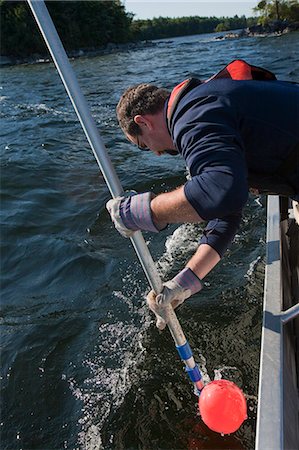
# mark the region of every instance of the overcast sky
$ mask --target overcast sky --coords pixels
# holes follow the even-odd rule
[[[187,1],[165,0],[123,0],[126,11],[134,13],[136,19],[144,19],[162,16],[163,17],[201,16],[226,16],[231,17],[237,14],[239,16],[244,15],[248,17],[251,16],[255,16],[252,10],[260,1],[233,0],[229,1],[225,0],[211,0],[207,1],[199,0]]]

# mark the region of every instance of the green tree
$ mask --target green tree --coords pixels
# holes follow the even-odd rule
[[[218,32],[232,30],[238,29],[245,28],[249,25],[248,24],[246,17],[244,15],[240,17],[236,15],[232,18],[221,18],[221,21],[217,26],[215,30],[216,31]]]
[[[111,1],[47,1],[47,6],[58,32],[67,51],[83,48],[99,47],[105,45],[109,42],[118,43],[126,42],[130,40],[130,26],[133,18],[132,15],[126,13],[123,5],[120,0],[115,0]],[[7,1],[1,0],[0,4],[1,14],[1,53],[6,55],[25,56],[35,53],[45,54],[47,50],[38,30],[27,2],[21,1]]]
[[[264,25],[274,20],[287,20],[291,22],[299,20],[299,5],[298,0],[261,0],[254,9],[254,11],[260,13],[259,23]]]

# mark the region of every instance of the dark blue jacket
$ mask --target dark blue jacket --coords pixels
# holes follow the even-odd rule
[[[293,188],[292,198],[299,200],[299,87],[295,84],[279,81],[244,81],[225,79],[217,79],[199,85],[188,91],[180,98],[170,120],[170,132],[177,149],[184,158],[193,178],[185,184],[185,194],[189,202],[203,219],[209,221],[201,241],[210,245],[222,256],[233,238],[240,224],[242,209],[247,201],[250,176],[255,175],[263,177],[276,176],[283,162],[297,149],[297,159],[288,170],[287,181]]]

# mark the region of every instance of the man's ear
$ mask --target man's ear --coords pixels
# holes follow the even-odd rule
[[[141,115],[137,115],[134,117],[134,121],[141,129],[144,128],[148,128],[150,131],[152,128],[152,123],[149,119],[148,116]]]

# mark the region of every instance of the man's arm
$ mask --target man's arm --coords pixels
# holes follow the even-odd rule
[[[195,253],[186,265],[186,267],[190,268],[196,275],[199,279],[203,279],[216,265],[221,259],[219,253],[215,250],[208,244],[201,244]]]
[[[157,231],[163,229],[170,223],[199,223],[204,221],[187,199],[185,192],[186,185],[168,193],[164,193],[152,198],[150,194],[139,194],[124,201],[130,203],[132,198],[137,200],[134,205],[130,204],[129,208],[124,209],[127,216],[125,224],[128,228],[127,237],[133,234],[132,225],[136,225],[136,229],[145,229]],[[233,238],[239,226],[241,218],[241,213],[239,212],[219,219],[210,220],[207,225],[204,231],[199,248],[187,264],[187,268],[191,269],[199,279],[204,278],[220,260]],[[114,220],[116,223],[121,222],[123,226],[124,217],[114,213]],[[112,200],[108,203],[116,204],[117,210],[123,202],[120,198],[119,200]],[[135,211],[137,212],[136,216],[132,222],[132,217]],[[143,227],[142,225],[152,223],[152,226]],[[139,228],[137,221],[142,222]],[[146,199],[142,198],[146,195]]]
[[[183,185],[174,191],[167,193],[160,194],[151,201],[151,208],[153,220],[159,230],[166,227],[168,223],[198,223],[204,221],[198,214],[188,201],[185,194]],[[187,264],[186,267],[188,267],[196,274],[198,278],[203,279],[221,259],[219,253],[207,244],[202,244]]]
[[[151,211],[153,220],[158,229],[163,229],[170,223],[198,223],[204,221],[198,214],[186,198],[183,185],[175,190],[170,192],[161,194],[155,197],[151,202]]]
[[[201,280],[211,271],[220,260],[235,235],[241,220],[241,211],[227,216],[223,218],[209,221],[203,233],[199,247],[196,252],[189,261],[184,269],[180,272],[171,280],[165,283],[162,292],[156,296],[152,290],[148,295],[147,300],[150,309],[156,314],[157,320],[157,327],[162,330],[166,325],[159,308],[163,307],[171,303],[174,309],[192,295],[198,292],[203,288]]]
[[[215,266],[220,261],[221,257],[231,242],[240,223],[241,217],[241,212],[209,222],[204,232],[201,244],[196,252],[186,266],[194,272],[198,278],[203,279]],[[203,220],[189,202],[185,196],[184,186],[181,187],[172,192],[160,194],[151,201],[151,209],[153,220],[158,229],[162,229],[169,223],[196,223],[203,222]]]

